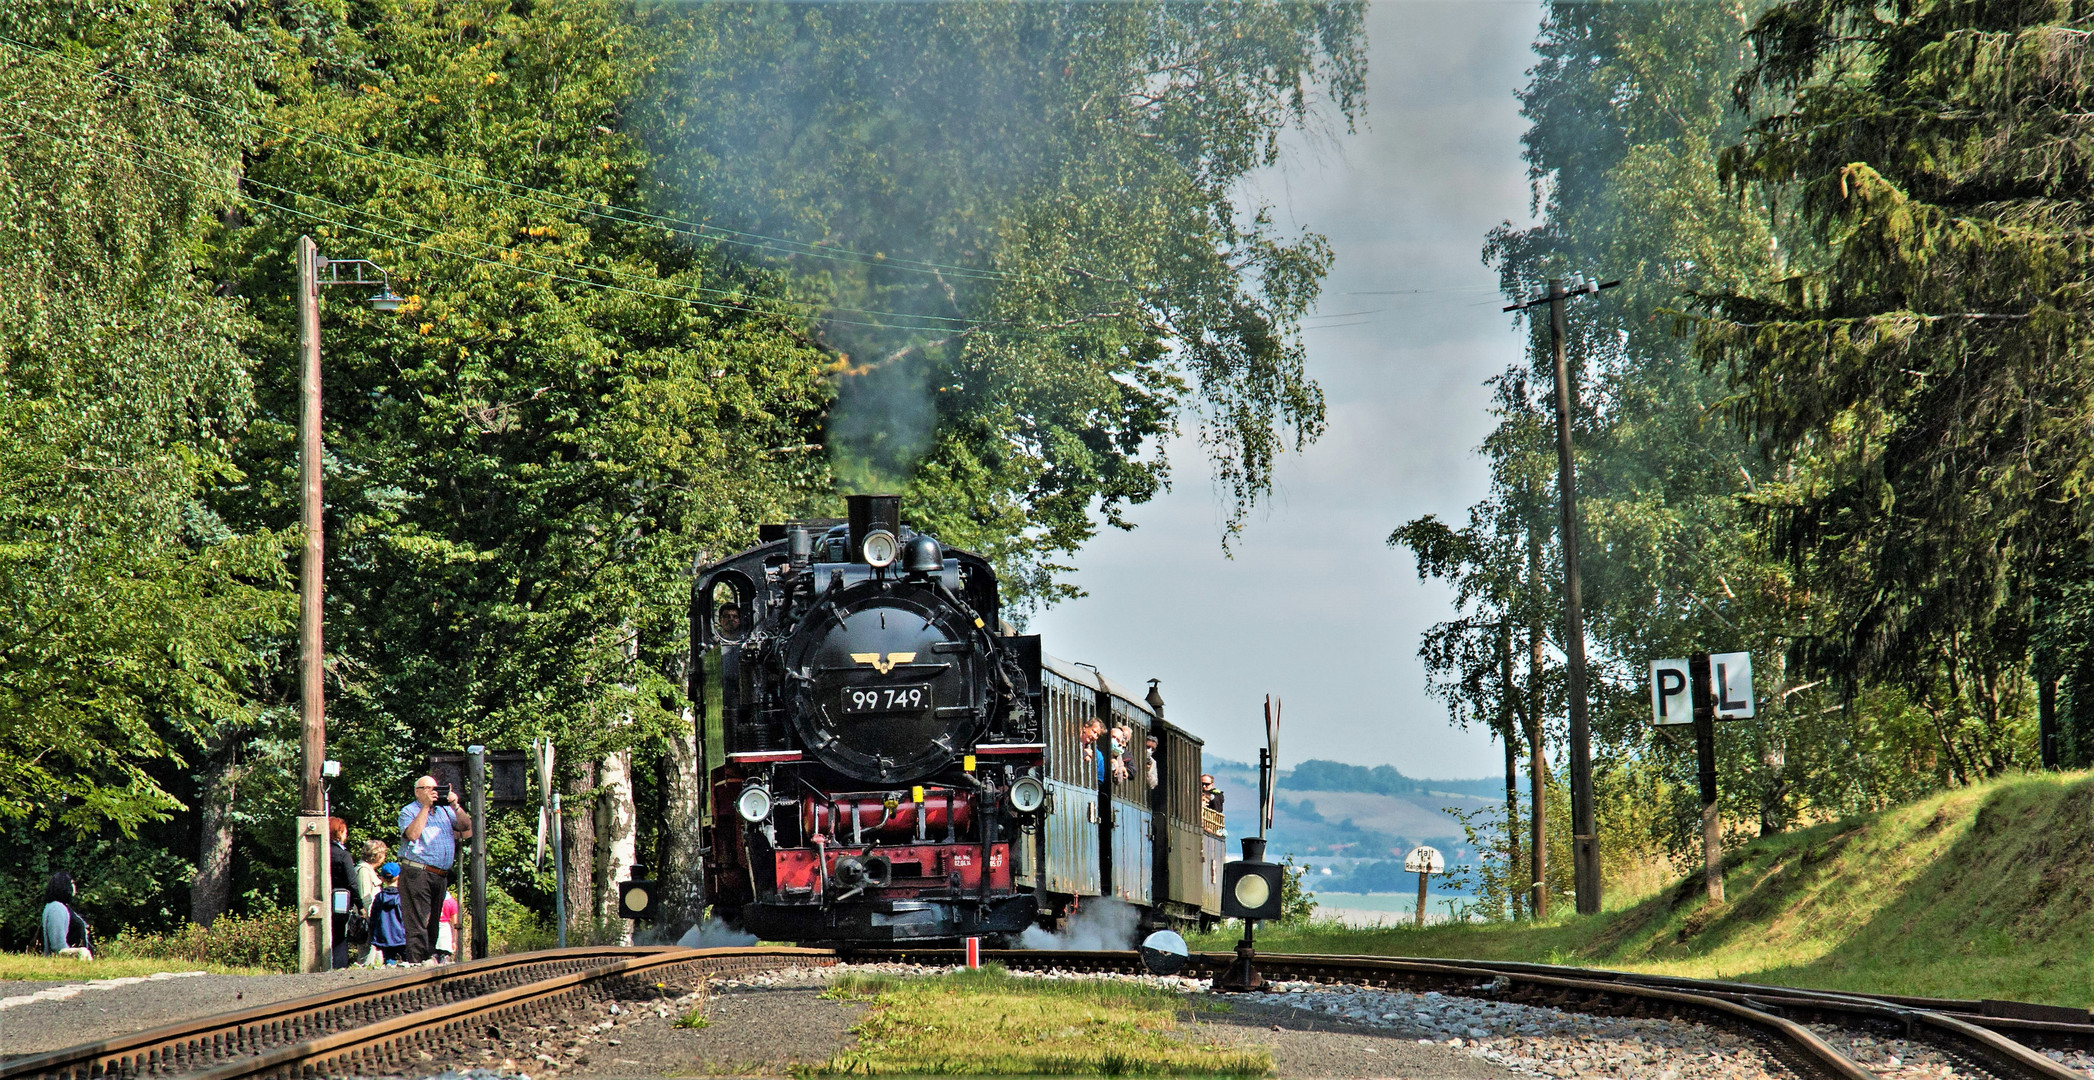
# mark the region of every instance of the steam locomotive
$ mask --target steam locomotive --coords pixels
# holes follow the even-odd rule
[[[1154,680],[1142,698],[1095,670],[1047,656],[1037,635],[1018,635],[1001,621],[998,581],[988,561],[903,525],[898,496],[850,496],[847,518],[765,525],[758,546],[698,570],[692,597],[692,700],[700,705],[708,781],[706,894],[724,920],[767,939],[838,944],[1012,937],[1033,926],[1053,929],[1103,897],[1139,908],[1143,928],[1213,919],[1220,911],[1222,821],[1201,796],[1202,740],[1163,719],[1164,704]]]

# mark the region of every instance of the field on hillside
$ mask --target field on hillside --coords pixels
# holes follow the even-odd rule
[[[1727,904],[1710,904],[1703,895],[1699,871],[1650,896],[1610,898],[1608,910],[1587,919],[1568,914],[1568,896],[1546,923],[1451,925],[1354,931],[1328,926],[1259,929],[1260,950],[1527,960],[1880,993],[2006,998],[2088,1007],[2094,1000],[2094,780],[2086,773],[2019,776],[1940,795],[1892,810],[1753,841],[1728,854],[1724,869]],[[1224,931],[1199,940],[1201,948],[1227,948],[1236,935]]]

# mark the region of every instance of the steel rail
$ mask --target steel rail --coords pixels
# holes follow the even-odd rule
[[[1694,1011],[1765,1040],[1790,1067],[1806,1074],[1852,1076],[1844,1070],[1862,1068],[1827,1046],[1799,1022],[1818,1022],[1901,1037],[1928,1044],[1970,1067],[2009,1080],[2087,1080],[2084,1074],[2048,1059],[2031,1045],[2094,1046],[2094,1024],[2030,1019],[1979,1012],[1980,1007],[2064,1016],[2077,1011],[2053,1007],[1946,999],[1892,998],[1540,964],[1358,955],[1259,954],[1256,965],[1266,976],[1383,987],[1426,987],[1457,995],[1538,1004],[1582,1012],[1640,1015],[1649,1010]],[[1012,968],[1126,972],[1143,970],[1136,953],[999,949],[982,955]],[[855,950],[850,958],[957,963],[956,950]],[[1186,973],[1209,978],[1233,962],[1233,954],[1193,954]]]
[[[430,1044],[453,1048],[461,1038],[540,1013],[614,995],[625,984],[663,978],[674,973],[705,975],[732,974],[786,966],[780,961],[828,965],[837,962],[833,950],[786,948],[669,949],[654,955],[606,963],[584,970],[332,1033],[190,1074],[190,1080],[247,1080],[251,1078],[369,1075],[373,1071],[397,1073],[405,1053]]]
[[[586,947],[508,955],[460,964],[411,969],[392,977],[163,1026],[0,1062],[0,1080],[78,1080],[182,1074],[215,1068],[219,1063],[266,1054],[281,1047],[482,997],[519,986],[572,975],[606,971],[613,965],[663,957],[688,958],[697,951],[673,947]],[[828,956],[823,950],[731,950],[731,952]]]

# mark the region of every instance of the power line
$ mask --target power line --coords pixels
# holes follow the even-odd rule
[[[778,253],[934,275],[996,280],[1013,280],[1016,275],[1001,271],[921,260],[890,258],[882,254],[823,248],[811,243],[676,218],[605,202],[600,209],[579,197],[425,161],[390,151],[366,149],[321,132],[275,122],[264,122],[177,90],[158,88],[152,82],[102,70],[64,54],[0,35],[0,44],[42,56],[193,111],[213,115],[256,129],[300,137],[343,155],[372,160],[447,183],[522,199],[558,210],[626,224],[652,225],[676,234]]]
[[[743,304],[717,302],[600,282],[444,248],[428,241],[403,237],[246,195],[235,188],[212,185],[183,174],[105,150],[84,141],[75,144],[89,152],[130,164],[203,190],[222,191],[236,199],[317,222],[399,244],[543,278],[622,293],[713,308],[796,320],[808,318],[806,313],[779,311]],[[61,136],[0,116],[1,124],[61,143]],[[840,324],[895,329],[892,325],[850,320],[829,320]],[[959,329],[952,333],[971,333],[972,329]],[[483,245],[496,250],[509,250],[490,245]]]
[[[947,332],[989,324],[995,321],[836,306],[829,310],[869,316],[885,316],[907,320],[928,320],[941,325],[903,325],[850,321],[850,325],[873,326],[889,329]],[[435,234],[441,231],[431,226],[389,216],[245,176],[239,184],[262,188],[397,226]],[[485,241],[473,241],[486,250],[510,253],[584,273],[604,274],[612,277],[654,283],[661,281],[659,277],[574,262],[525,248],[500,245]],[[144,145],[106,133],[97,133],[95,137],[193,166],[199,163],[168,150]],[[703,294],[731,298],[741,295],[740,290],[726,290],[695,285],[682,285],[686,289]],[[38,113],[39,118],[65,124],[64,119]],[[21,105],[27,104],[10,99],[10,104]]]

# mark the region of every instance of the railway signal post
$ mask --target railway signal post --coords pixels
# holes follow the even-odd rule
[[[1602,903],[1591,768],[1579,557],[1573,430],[1574,403],[1567,360],[1565,306],[1568,297],[1594,294],[1622,283],[1618,280],[1595,284],[1581,279],[1567,289],[1562,279],[1551,278],[1545,292],[1524,303],[1507,306],[1505,312],[1548,306],[1554,369],[1562,552],[1564,567],[1564,604],[1573,839],[1573,854],[1576,909],[1581,914],[1597,914]]]

